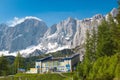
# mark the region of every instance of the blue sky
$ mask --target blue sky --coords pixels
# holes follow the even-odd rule
[[[2,23],[11,20],[15,17],[21,18],[27,16],[35,16],[42,19],[44,21],[45,21],[48,26],[51,26],[52,24],[60,22],[60,21],[65,19],[69,17],[71,17],[81,19],[89,17],[91,17],[96,14],[100,13],[104,15],[111,11],[113,7],[114,8],[117,8],[117,0],[0,0],[0,23]]]

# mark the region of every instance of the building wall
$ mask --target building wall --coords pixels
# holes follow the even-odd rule
[[[65,61],[61,64],[64,65],[65,72],[67,72],[71,71],[71,60],[63,60]]]
[[[37,73],[37,68],[30,68],[30,70],[25,73]]]
[[[73,68],[75,65],[76,64],[79,62],[79,56],[76,56],[70,59],[69,57],[67,60],[67,58],[63,60],[53,61],[51,61],[47,60],[49,61],[44,61],[36,62],[36,64],[35,69],[36,67],[38,71],[36,72],[38,73],[42,73],[47,72],[51,71],[49,72],[53,71],[54,73],[54,69],[56,73],[56,71],[61,72],[69,72],[73,70]]]
[[[73,66],[79,62],[79,56],[77,56],[73,58],[72,57],[71,62],[72,66]]]
[[[71,59],[71,70],[73,70],[73,69],[79,61],[79,56],[75,56],[77,57]]]

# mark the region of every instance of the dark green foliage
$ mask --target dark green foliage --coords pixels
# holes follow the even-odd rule
[[[95,61],[96,57],[95,54],[96,56],[96,45],[97,37],[95,28],[92,29],[92,34],[90,34],[90,33],[87,29],[86,36],[85,49],[85,51],[86,49],[85,54],[83,62],[82,61],[78,68],[78,71],[81,71],[79,72],[78,73],[81,79],[86,79],[87,76],[90,71],[91,68],[94,61]]]
[[[0,80],[14,80],[14,78],[12,77],[2,77],[4,78],[0,78]]]
[[[52,53],[46,54],[40,54],[42,55],[32,57],[30,56],[27,58],[25,58],[25,65],[26,65],[25,69],[27,69],[27,70],[31,68],[32,67],[36,67],[34,66],[35,64],[35,60],[37,59],[44,58],[44,57],[52,55],[52,56],[56,58],[57,57],[64,57],[69,56],[75,53],[70,49],[66,49]]]
[[[54,57],[64,57],[69,56],[75,53],[70,49],[66,49],[52,53],[48,53]]]
[[[10,64],[14,63],[15,57],[13,56],[3,56],[8,60],[9,64]]]
[[[114,43],[116,47],[116,51],[115,49],[116,53],[119,52],[120,52],[120,0],[118,0],[118,6],[119,4],[118,9],[118,13],[116,17],[115,18],[117,24],[114,24],[113,31],[113,37]],[[113,21],[112,20],[112,22],[113,22]]]
[[[9,74],[8,72],[9,68],[7,59],[2,55],[0,58],[0,76],[3,75],[5,76]]]
[[[15,59],[14,64],[14,73],[17,73],[19,68],[24,68],[24,57],[23,59],[19,52],[18,53]]]
[[[86,33],[86,37],[85,48],[86,51],[85,52],[86,56],[85,54],[85,59],[89,58],[89,60],[91,59],[87,56],[90,56],[89,52],[90,54],[92,50],[91,49],[91,42],[90,38],[91,40],[90,35],[90,33],[87,29]]]
[[[108,23],[108,22],[104,20],[100,26],[98,27],[98,31],[97,36],[98,34],[97,39],[97,52],[96,53],[97,57],[101,57],[106,55],[109,56],[115,53],[113,52],[114,50],[113,46],[114,47],[113,42],[112,38],[113,40],[112,35],[111,28]]]
[[[78,65],[78,69],[76,73],[77,78],[80,78],[82,80],[86,80],[84,79],[89,80],[113,80],[115,78],[120,79],[120,54],[115,54],[111,56],[106,56],[100,57],[95,61],[91,67],[92,68],[89,68],[89,72],[88,73],[86,70],[86,67],[89,67],[88,65],[84,64],[80,64]],[[85,73],[84,74],[85,70],[87,73],[85,74],[87,75],[84,75]]]
[[[78,77],[78,80],[80,79],[81,80],[119,80],[120,78],[120,5],[119,8],[119,13],[116,18],[113,18],[109,13],[108,17],[108,21],[104,20],[103,21],[98,27],[97,31],[96,33],[94,27],[93,30],[92,29],[91,34],[88,30],[86,36],[85,49],[85,53],[83,61],[79,64],[77,70],[75,78],[76,80]],[[119,0],[119,4],[120,2],[120,0]],[[116,22],[114,21],[115,19],[116,21]]]
[[[18,68],[24,68],[26,71],[30,69],[30,68],[34,68],[35,66],[35,60],[38,59],[43,58],[47,56],[52,55],[54,57],[64,57],[69,56],[75,53],[70,49],[63,49],[65,50],[54,52],[55,53],[46,54],[42,54],[38,56],[30,56],[26,58],[24,58],[20,55],[19,51],[16,57],[10,56],[4,56],[0,57],[0,72],[0,76],[7,75],[13,75],[17,73],[18,72]],[[1,67],[5,66],[4,68],[6,69],[1,68]]]

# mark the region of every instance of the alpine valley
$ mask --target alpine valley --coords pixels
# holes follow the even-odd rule
[[[83,48],[85,40],[86,30],[90,30],[94,27],[96,27],[100,24],[102,20],[107,19],[107,15],[98,14],[92,17],[81,20],[80,20],[69,17],[68,19],[62,21],[57,24],[54,24],[50,27],[47,26],[45,22],[40,19],[36,17],[29,16],[21,19],[15,18],[13,23],[11,24],[0,24],[0,54],[9,55],[13,55],[15,56],[18,51],[25,57],[30,56],[28,55],[36,56],[45,53],[49,53],[54,52],[65,49],[70,49],[74,48],[78,46],[80,47],[80,53],[83,54],[84,54],[84,48]],[[115,8],[110,12],[113,17],[115,17],[118,12]]]

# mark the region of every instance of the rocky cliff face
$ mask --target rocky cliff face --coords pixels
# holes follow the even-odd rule
[[[26,48],[32,45],[36,45],[40,43],[40,41],[44,34],[47,30],[47,27],[45,23],[41,21],[39,21],[35,19],[26,19],[25,21],[21,23],[14,26],[15,27],[11,27],[4,25],[0,25],[1,34],[0,37],[1,38],[0,41],[1,39],[0,44],[0,50],[8,50],[10,52],[18,51]]]
[[[14,23],[14,25],[10,26],[3,24],[0,25],[0,51],[8,51],[8,53],[7,54],[19,51],[26,56],[30,54],[33,55],[38,55],[42,53],[46,53],[53,52],[67,48],[73,48],[79,46],[81,46],[81,50],[84,50],[83,46],[84,44],[86,31],[87,29],[90,30],[94,27],[97,27],[101,22],[103,20],[107,18],[107,16],[104,16],[100,14],[97,14],[91,18],[87,18],[82,20],[75,19],[70,17],[67,19],[62,21],[57,24],[55,24],[52,26],[48,28],[46,24],[41,20],[37,18],[33,18],[26,17],[28,18],[23,19],[19,22]],[[109,13],[111,13],[114,18],[117,14],[118,13],[116,9],[114,9]],[[81,51],[80,51],[81,53],[83,52]]]
[[[66,45],[66,48],[70,48],[72,44],[74,36],[76,32],[76,20],[72,18],[68,18],[68,19],[61,22],[55,25],[54,25],[48,29],[43,38],[42,45],[42,46],[46,47],[47,50],[53,50],[59,48],[57,47],[61,48],[59,47],[65,47]]]
[[[98,14],[96,15],[91,18],[87,18],[83,20],[77,20],[77,29],[75,30],[77,30],[74,37],[73,42],[73,47],[80,46],[81,45],[82,46],[84,44],[86,32],[87,29],[90,30],[94,27],[97,27],[101,22],[104,18],[105,17],[100,14]]]

